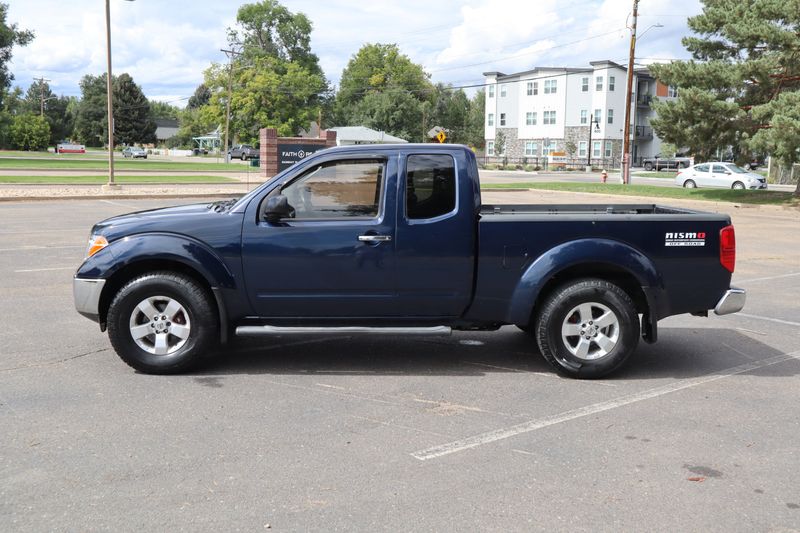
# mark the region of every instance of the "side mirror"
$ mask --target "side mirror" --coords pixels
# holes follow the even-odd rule
[[[263,213],[263,218],[268,222],[275,223],[284,218],[290,218],[294,216],[295,209],[289,205],[287,197],[281,194],[267,198]]]

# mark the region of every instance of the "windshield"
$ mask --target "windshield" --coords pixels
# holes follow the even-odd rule
[[[749,172],[744,169],[742,169],[742,168],[735,165],[730,164],[725,166],[734,173],[741,174],[745,174]]]

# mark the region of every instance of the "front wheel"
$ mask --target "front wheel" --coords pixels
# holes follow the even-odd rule
[[[558,372],[573,378],[590,379],[603,377],[621,367],[633,352],[638,344],[640,332],[638,316],[635,306],[629,295],[618,286],[600,279],[583,279],[565,285],[557,289],[548,297],[536,318],[535,327],[537,342],[543,356]]]
[[[198,362],[216,342],[217,321],[212,302],[206,291],[191,278],[172,272],[153,272],[137,277],[125,285],[115,296],[109,309],[107,321],[110,341],[120,358],[135,370],[150,374],[171,374],[185,371]]]
[[[644,165],[645,170],[648,171],[652,171],[653,169],[653,164],[649,162],[646,162]]]
[[[692,189],[696,188],[696,184],[693,180],[689,179],[684,182],[683,187],[686,188]]]
[[[743,190],[745,189],[745,185],[741,182],[737,181],[738,182],[733,183],[732,188],[734,190]]]

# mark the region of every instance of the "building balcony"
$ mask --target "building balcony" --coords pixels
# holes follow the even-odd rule
[[[653,131],[652,127],[646,126],[635,126],[635,140],[653,140]]]
[[[652,95],[646,94],[640,94],[637,96],[636,103],[637,107],[650,107],[652,100]]]

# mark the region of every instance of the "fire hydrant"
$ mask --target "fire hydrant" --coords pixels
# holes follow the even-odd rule
[[[606,170],[602,170],[601,177],[602,183],[606,183],[607,182],[608,174]]]

